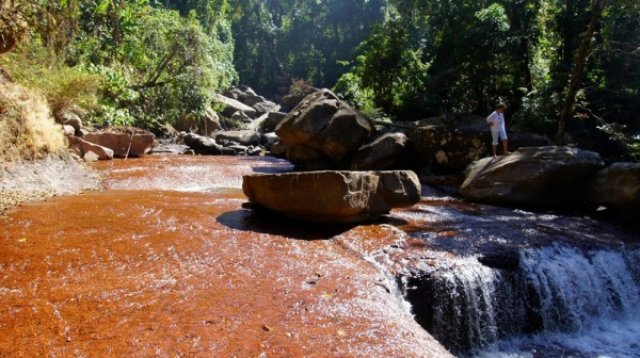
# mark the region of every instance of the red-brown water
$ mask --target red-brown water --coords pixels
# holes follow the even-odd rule
[[[229,356],[246,357],[269,356],[350,356],[443,357],[449,354],[416,323],[384,270],[364,257],[367,253],[382,250],[398,240],[398,230],[380,224],[348,228],[323,228],[299,224],[277,217],[265,217],[240,208],[245,199],[240,188],[242,174],[290,169],[286,163],[270,159],[171,156],[101,163],[97,165],[105,178],[105,190],[23,205],[0,220],[0,356],[49,357],[84,356],[167,356]]]

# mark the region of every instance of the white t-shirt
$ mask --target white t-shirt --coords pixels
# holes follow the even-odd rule
[[[492,127],[492,130],[505,130],[505,123],[504,114],[495,111],[487,117],[487,123],[492,123],[496,124]]]

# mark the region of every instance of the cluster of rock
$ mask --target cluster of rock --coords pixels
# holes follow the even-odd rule
[[[310,94],[299,93],[287,95],[281,99],[282,104],[276,104],[258,95],[250,88],[243,86],[217,96],[216,101],[224,107],[219,114],[209,110],[204,118],[181,118],[176,125],[176,130],[182,132],[178,135],[187,146],[200,154],[225,155],[263,155],[268,153],[277,157],[286,158],[302,170],[380,170],[393,167],[407,146],[407,136],[402,133],[388,133],[376,134],[373,123],[327,89],[317,90]],[[290,109],[289,113],[281,112],[283,108]]]
[[[110,127],[98,130],[91,130],[84,128],[81,120],[79,116],[72,112],[62,112],[55,115],[57,123],[62,124],[70,147],[77,155],[87,161],[110,160],[116,158],[138,157],[147,154],[154,147],[155,135],[150,132],[139,128],[131,127]]]
[[[493,204],[523,207],[551,208],[574,207],[585,204],[640,213],[640,163],[616,163],[608,167],[598,153],[571,147],[548,146],[523,148],[508,156],[501,157],[497,159],[487,158],[476,161],[467,168],[466,179],[460,189],[460,193],[469,200]]]
[[[246,86],[241,86],[230,90],[223,94],[216,95],[214,101],[221,109],[218,113],[209,107],[201,117],[192,115],[184,116],[178,119],[175,126],[176,136],[194,151],[199,154],[218,155],[263,155],[270,152],[273,146],[277,141],[277,137],[274,132],[276,125],[287,115],[279,111],[281,106],[256,94],[254,90]]]

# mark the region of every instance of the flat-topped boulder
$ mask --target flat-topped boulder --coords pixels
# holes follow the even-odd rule
[[[315,172],[298,172],[278,174],[258,174],[243,176],[243,191],[252,203],[279,213],[301,220],[326,223],[355,223],[379,219],[381,215],[387,213],[394,208],[410,207],[418,203],[421,197],[421,188],[417,175],[411,171],[317,171]]]
[[[548,207],[570,206],[580,201],[585,185],[595,173],[604,167],[604,163],[601,157],[597,153],[570,147],[556,147],[536,147],[522,148],[510,155],[498,158],[486,158],[475,162],[468,167],[466,179],[460,189],[460,193],[468,200],[501,205]]]

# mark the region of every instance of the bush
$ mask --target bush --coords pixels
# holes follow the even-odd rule
[[[78,67],[68,67],[51,58],[46,50],[35,42],[24,46],[13,52],[0,57],[0,63],[16,82],[45,96],[54,114],[69,107],[76,106],[89,109],[97,105],[97,93],[102,81],[100,76],[87,72]]]
[[[49,107],[45,98],[6,80],[0,74],[0,161],[14,161],[22,159],[37,159],[42,158],[50,154],[61,155],[66,152],[66,144],[61,126],[55,124],[50,114]]]

